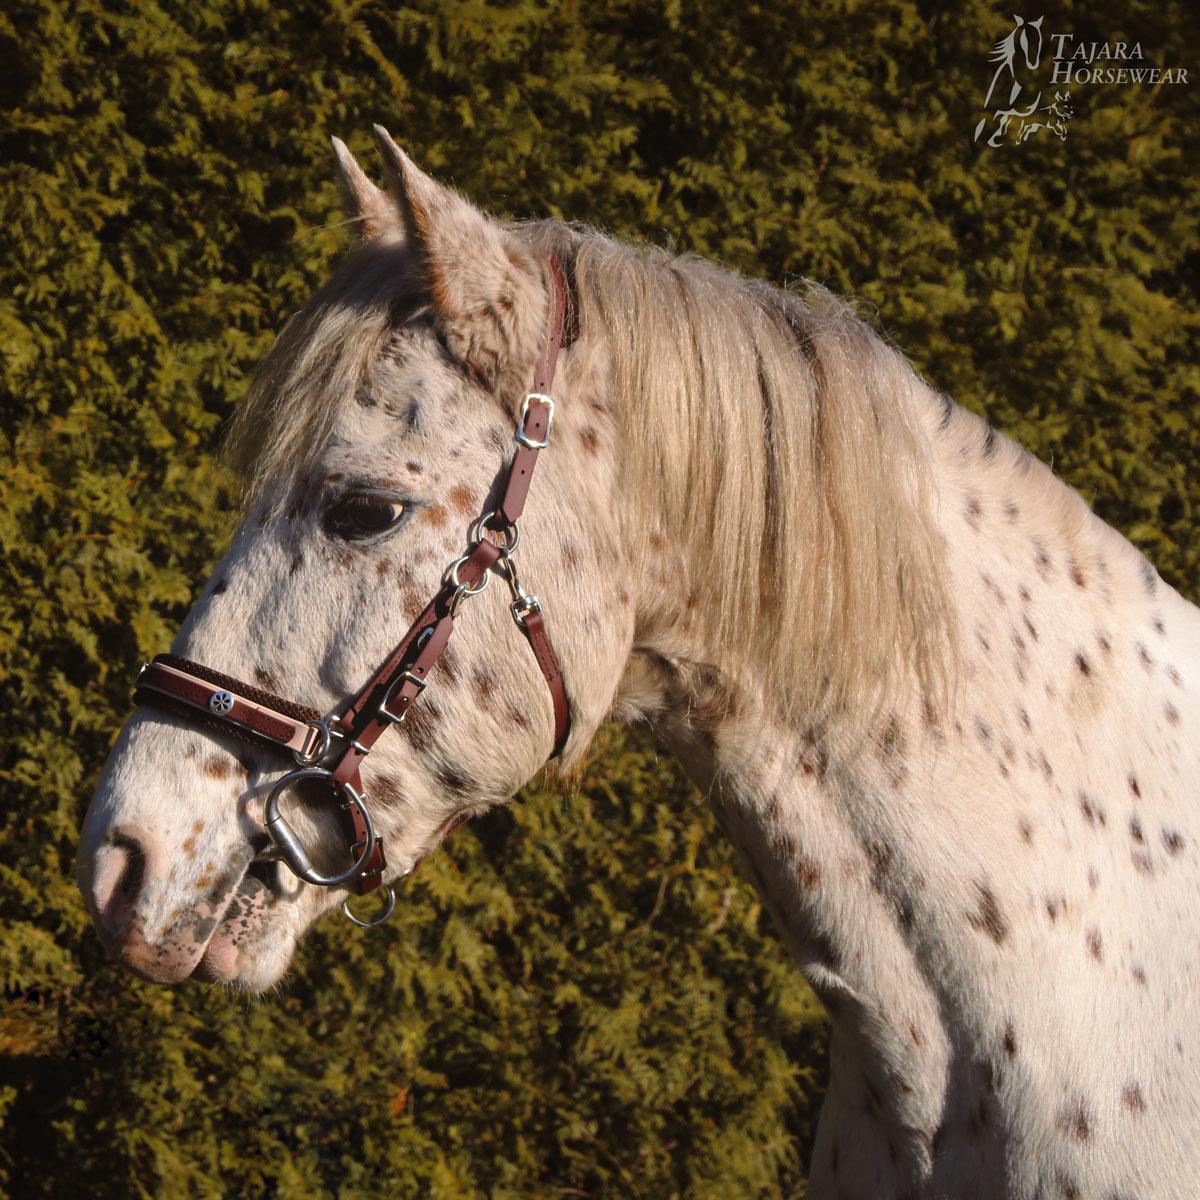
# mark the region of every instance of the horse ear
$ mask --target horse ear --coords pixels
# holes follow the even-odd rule
[[[360,240],[364,242],[386,234],[398,237],[402,235],[404,227],[399,207],[389,194],[376,186],[367,176],[343,142],[334,136],[332,142],[337,163],[342,193],[348,217],[357,225]]]
[[[516,326],[517,321],[540,307],[535,296],[542,282],[535,261],[513,236],[455,192],[421,171],[381,126],[374,127],[393,190],[403,216],[407,237],[420,251],[428,288],[438,319],[461,358],[494,383],[504,357],[524,335]]]

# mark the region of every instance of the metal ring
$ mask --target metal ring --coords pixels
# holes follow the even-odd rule
[[[389,919],[395,909],[396,899],[394,888],[390,885],[384,885],[387,893],[387,898],[383,912],[371,920],[365,920],[355,915],[350,906],[350,897],[346,897],[342,903],[342,911],[352,924],[360,928],[369,929],[382,925]]]
[[[342,885],[358,877],[374,851],[377,837],[371,816],[362,798],[352,786],[344,782],[334,780],[333,772],[320,767],[306,766],[288,773],[276,783],[269,794],[265,808],[266,831],[279,851],[280,860],[301,879],[316,886],[329,887]],[[305,779],[325,779],[342,792],[347,802],[359,811],[366,830],[362,852],[350,868],[338,874],[329,876],[321,875],[313,866],[304,847],[279,809],[279,797],[285,789]]]
[[[468,561],[469,555],[461,557],[452,564],[450,571],[450,578],[455,587],[464,595],[476,595],[483,591],[490,583],[491,571],[485,571],[477,585],[473,587],[460,580],[459,575],[459,568]]]
[[[483,533],[488,532],[500,534],[505,538],[505,544],[498,547],[505,558],[513,554],[519,545],[520,537],[520,528],[517,522],[505,523],[504,527],[499,529],[489,527],[488,522],[499,515],[497,510],[493,509],[477,521],[477,540],[483,540]]]

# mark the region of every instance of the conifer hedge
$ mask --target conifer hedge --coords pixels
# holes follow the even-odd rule
[[[1048,460],[1151,556],[1166,579],[1194,597],[1197,574],[1197,180],[1194,154],[1200,86],[1079,89],[1070,134],[999,151],[973,145],[992,45],[1010,26],[1007,8],[870,0],[840,4],[423,0],[405,8],[378,0],[9,0],[0,11],[0,386],[2,405],[0,653],[0,979],[0,1190],[11,1196],[771,1197],[800,1188],[824,1071],[824,1017],[793,971],[700,799],[643,737],[606,730],[587,773],[569,795],[542,785],[459,835],[403,889],[401,918],[367,936],[330,917],[303,946],[289,982],[260,1002],[190,983],[170,991],[139,983],[105,963],[72,882],[76,829],[143,658],[164,650],[234,523],[236,486],[215,463],[221,428],[270,340],[345,245],[327,139],[336,132],[369,158],[369,125],[379,119],[430,170],[498,213],[569,218],[699,251],[775,281],[804,274],[853,296],[933,381]],[[1200,69],[1194,5],[1103,0],[1048,12],[1046,26],[1143,44],[1148,60]]]

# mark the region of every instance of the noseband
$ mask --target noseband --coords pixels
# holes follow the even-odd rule
[[[180,656],[162,654],[143,666],[136,680],[135,702],[164,708],[195,724],[292,755],[298,766],[276,782],[266,801],[265,824],[275,857],[305,882],[322,887],[348,887],[361,896],[381,887],[386,866],[382,836],[376,831],[360,778],[362,762],[380,736],[391,726],[402,724],[427,687],[430,674],[449,642],[462,601],[486,588],[493,572],[503,575],[512,593],[512,617],[528,642],[551,694],[554,717],[553,758],[560,753],[570,732],[570,709],[560,668],[547,632],[541,605],[522,585],[513,557],[520,537],[519,525],[539,452],[550,445],[554,408],[550,392],[564,329],[566,299],[562,268],[553,257],[548,261],[551,294],[547,326],[529,392],[524,396],[515,436],[517,448],[507,469],[502,495],[494,510],[475,523],[473,548],[450,566],[439,589],[387,659],[343,709],[327,714],[276,696]],[[349,846],[351,866],[328,876],[318,871],[279,806],[282,795],[300,783],[323,787],[337,806]],[[396,904],[393,888],[388,884],[385,909],[375,920],[361,920],[344,900],[342,908],[353,923],[367,927],[385,922]],[[485,537],[486,531],[498,536],[500,543]]]

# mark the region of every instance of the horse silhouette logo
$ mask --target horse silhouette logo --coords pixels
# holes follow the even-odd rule
[[[1044,15],[1030,21],[1014,13],[1014,26],[1006,36],[994,44],[988,61],[996,64],[983,104],[985,108],[992,108],[994,96],[996,105],[991,115],[980,119],[975,128],[974,140],[978,142],[991,122],[995,122],[986,144],[997,148],[1010,138],[1018,146],[1039,130],[1048,129],[1061,139],[1066,137],[1066,126],[1073,115],[1069,93],[1056,93],[1054,100],[1044,106],[1036,74],[1041,64],[1044,42],[1042,28]]]

